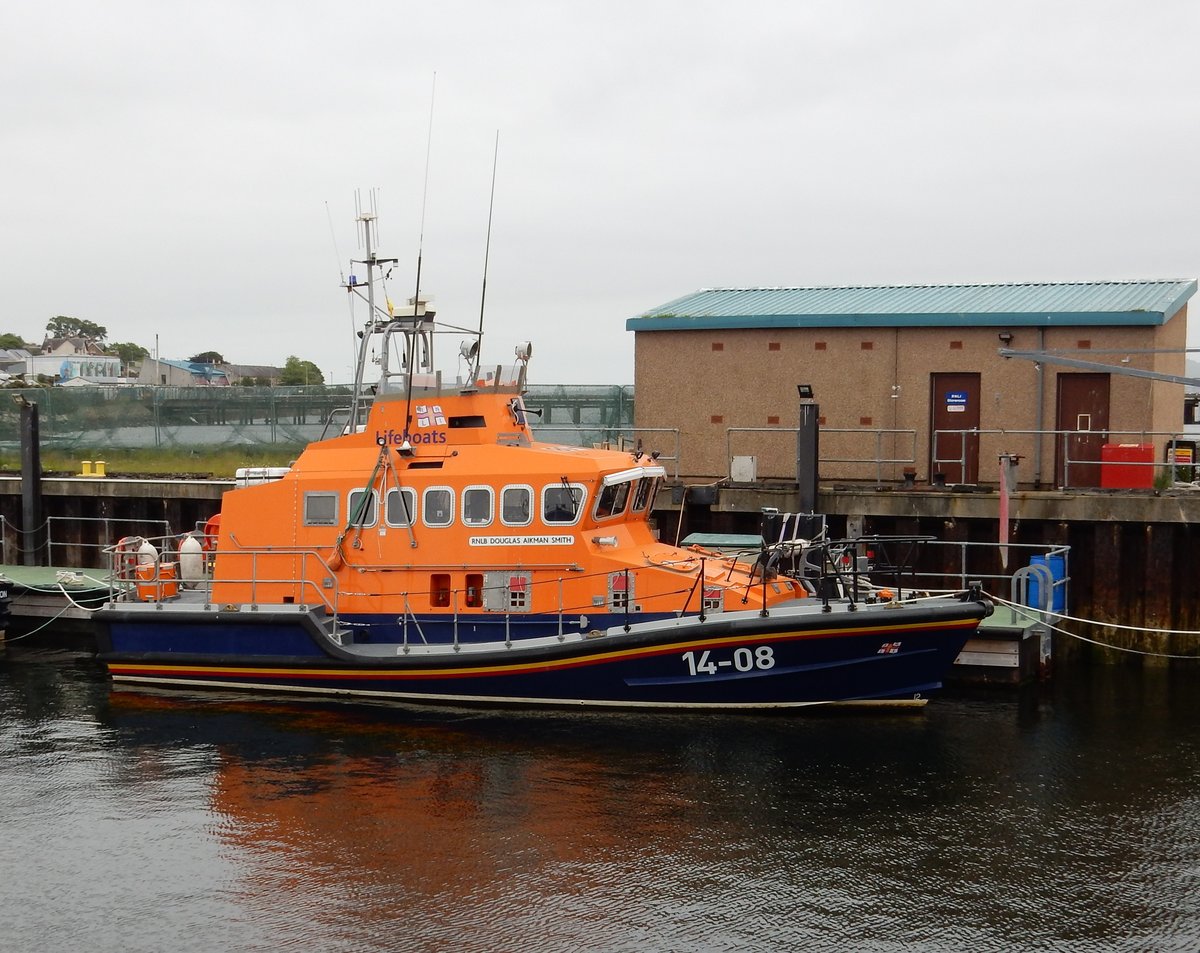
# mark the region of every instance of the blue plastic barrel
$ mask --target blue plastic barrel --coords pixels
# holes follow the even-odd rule
[[[1048,567],[1054,582],[1050,611],[1062,614],[1065,610],[1065,585],[1061,585],[1065,577],[1065,557],[1061,554],[1048,554],[1046,555],[1034,555],[1030,560],[1030,565],[1040,565]],[[1030,577],[1028,588],[1028,600],[1030,607],[1041,608],[1040,583],[1037,574]]]

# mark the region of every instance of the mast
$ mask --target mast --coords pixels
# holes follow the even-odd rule
[[[352,261],[366,266],[366,295],[369,312],[368,319],[361,334],[356,364],[352,406],[350,416],[350,427],[357,429],[361,409],[369,403],[365,398],[364,387],[365,368],[372,336],[378,328],[375,299],[376,270],[380,265],[396,263],[396,259],[377,258],[374,247],[373,228],[377,228],[377,218],[374,208],[374,197],[372,194],[372,209],[368,211],[360,210],[356,220],[361,226],[361,240],[365,249],[365,258]],[[352,273],[345,284],[349,293],[360,293],[357,278]]]

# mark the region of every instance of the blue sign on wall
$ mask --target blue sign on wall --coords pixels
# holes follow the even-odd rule
[[[945,393],[946,411],[950,413],[958,413],[965,412],[968,399],[968,392],[954,391]]]

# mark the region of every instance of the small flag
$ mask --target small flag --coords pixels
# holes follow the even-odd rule
[[[897,654],[900,650],[901,642],[890,642],[888,643],[884,643],[878,651],[877,654]]]

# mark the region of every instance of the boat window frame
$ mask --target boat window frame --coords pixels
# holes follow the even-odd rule
[[[456,508],[457,500],[454,488],[450,486],[440,485],[427,487],[422,491],[421,502],[421,519],[423,525],[432,528],[445,528],[454,525],[456,516]],[[429,495],[436,492],[445,492],[449,494],[448,518],[446,522],[430,522],[427,518],[428,511],[427,502]]]
[[[529,484],[507,484],[501,490],[498,513],[501,524],[505,526],[516,527],[529,526],[534,520],[534,503],[536,495],[533,486]],[[527,515],[523,521],[512,521],[505,517],[505,509],[504,498],[510,490],[522,490],[526,493],[527,505]]]
[[[638,481],[638,486],[634,493],[630,511],[634,513],[647,512],[651,510],[654,499],[657,493],[657,484],[662,478],[642,476]],[[642,506],[638,506],[637,502],[640,495],[643,500]],[[645,493],[641,492],[645,486]]]
[[[303,525],[315,527],[337,526],[340,512],[340,494],[334,491],[305,490],[303,501]],[[310,502],[332,499],[333,505],[333,511],[330,519],[314,518],[310,511]]]
[[[350,525],[356,528],[370,528],[376,526],[379,520],[379,503],[378,492],[373,488],[366,490],[360,488],[350,489],[347,495],[347,521],[352,520],[355,509],[355,497],[364,494],[369,494],[371,502],[368,508],[367,514],[372,519],[359,522],[351,522]]]
[[[609,483],[601,486],[595,496],[595,500],[592,510],[593,519],[598,523],[618,519],[625,515],[626,510],[630,503],[632,484],[637,482],[636,478]],[[613,502],[612,507],[607,513],[601,516],[601,506],[606,496],[611,491],[616,497]],[[616,506],[619,500],[620,505]]]
[[[416,525],[418,516],[418,500],[415,488],[409,487],[392,487],[387,490],[384,502],[384,522],[388,527],[401,528],[408,528]],[[400,496],[406,496],[412,502],[409,511],[409,522],[394,522],[390,516],[391,510],[391,499]]]
[[[550,490],[561,490],[565,487],[562,481],[544,485],[541,489],[540,496],[539,517],[543,525],[557,527],[577,526],[587,508],[588,498],[588,489],[583,483],[568,483],[567,485],[572,491],[579,490],[580,497],[575,508],[575,514],[573,519],[568,521],[554,521],[547,519],[546,496]]]
[[[463,525],[470,528],[485,528],[495,522],[495,491],[491,486],[482,484],[472,484],[463,488],[460,495],[461,509],[460,517]],[[472,521],[467,518],[467,496],[474,491],[482,491],[486,493],[488,502],[488,514],[485,521]]]

